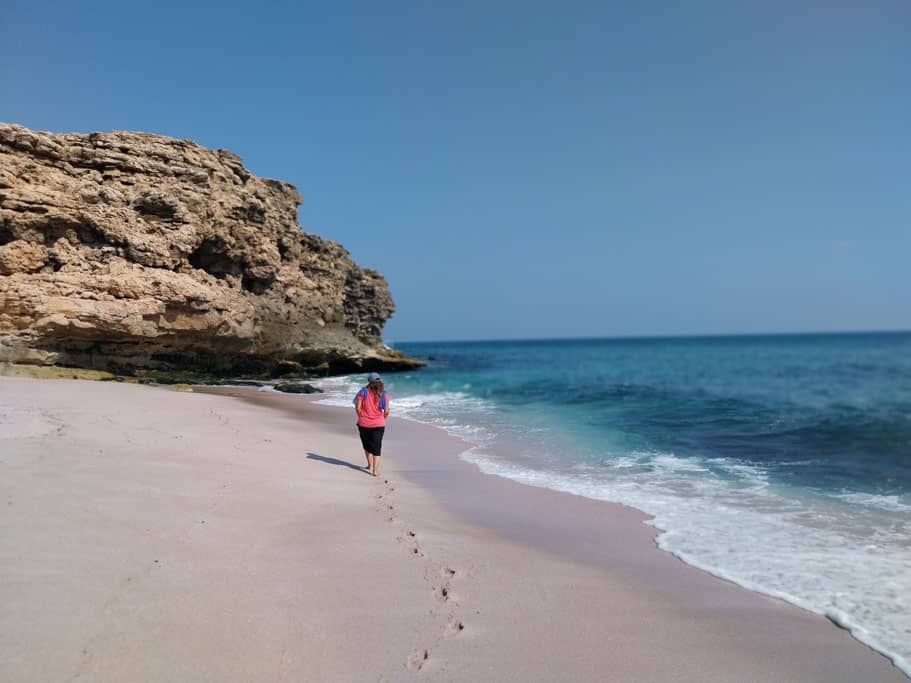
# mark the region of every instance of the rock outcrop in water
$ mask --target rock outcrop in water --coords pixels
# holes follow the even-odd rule
[[[301,231],[296,216],[302,197],[293,185],[252,175],[237,156],[224,150],[212,151],[191,142],[142,133],[76,134],[62,135],[34,132],[19,126],[0,125],[0,361],[67,365],[129,372],[139,368],[191,370],[225,374],[274,373],[280,367],[327,373],[414,367],[421,364],[382,347],[381,330],[395,308],[385,280],[378,272],[357,266],[341,245]]]

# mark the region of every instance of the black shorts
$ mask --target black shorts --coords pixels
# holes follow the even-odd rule
[[[366,452],[377,456],[381,456],[382,443],[385,427],[377,427],[369,428],[358,425],[358,428],[363,448]]]

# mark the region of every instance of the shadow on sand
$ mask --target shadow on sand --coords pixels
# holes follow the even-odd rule
[[[334,458],[320,455],[312,452],[308,452],[307,457],[308,459],[317,460],[328,464],[346,467],[369,475],[369,473],[365,468],[353,464],[349,462]]]

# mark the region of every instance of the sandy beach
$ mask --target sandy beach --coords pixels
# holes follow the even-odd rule
[[[889,682],[909,680],[886,659],[825,619],[712,577],[657,549],[644,515],[629,508],[534,488],[484,474],[457,458],[465,444],[429,426],[391,419],[378,480],[366,474],[350,410],[314,405],[313,398],[242,389],[183,392],[128,384],[0,378],[0,680],[17,681],[763,681]]]

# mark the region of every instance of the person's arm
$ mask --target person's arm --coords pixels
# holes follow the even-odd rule
[[[361,416],[363,408],[363,399],[361,396],[357,396],[357,402],[355,408],[358,419]]]
[[[384,418],[389,416],[390,408],[390,400],[387,395],[385,405]]]

